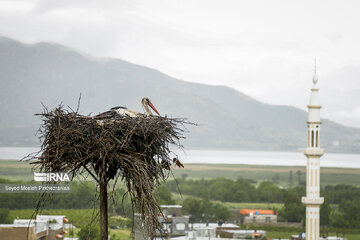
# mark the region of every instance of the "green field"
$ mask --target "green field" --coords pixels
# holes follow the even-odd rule
[[[232,164],[186,164],[184,169],[174,169],[174,177],[179,178],[184,177],[196,179],[205,178],[211,178],[224,177],[234,179],[241,177],[245,179],[250,179],[258,182],[265,181],[272,181],[272,179],[275,175],[279,175],[279,184],[284,187],[288,187],[290,184],[290,171],[293,171],[293,186],[297,185],[299,181],[297,171],[301,171],[300,180],[301,182],[305,182],[305,167],[277,166],[254,165]],[[357,186],[360,186],[360,169],[351,168],[321,168],[321,185],[349,184]]]
[[[92,209],[45,209],[41,211],[37,214],[48,215],[65,215],[69,222],[75,225],[76,226],[80,226],[86,223],[91,219],[92,219],[93,213],[96,214]],[[17,219],[15,218],[24,219],[29,219],[34,216],[32,215],[35,213],[34,209],[23,209],[21,210],[10,210],[10,219]]]
[[[131,236],[131,229],[109,229],[109,237],[110,235],[111,239],[122,240],[128,240],[132,239]],[[78,233],[80,230],[80,228],[74,228],[72,233],[70,229],[66,229],[66,231],[69,233],[65,234],[65,237],[79,237],[78,234]]]
[[[223,204],[230,209],[272,209],[270,210],[276,209],[280,209],[283,207],[283,203],[238,203],[228,202],[224,202]]]
[[[266,231],[266,235],[268,238],[275,239],[280,239],[278,238],[285,239],[290,239],[291,237],[291,235],[297,235],[300,233],[298,232],[294,232],[270,231]],[[360,233],[353,233],[349,234],[345,234],[347,235],[345,236],[347,240],[359,240],[360,238]],[[336,236],[336,233],[329,233],[329,236]],[[342,237],[342,235],[339,235],[339,237]]]
[[[360,238],[360,233],[356,234],[357,233],[353,233],[351,234],[346,234],[346,239],[349,240],[359,240]],[[330,236],[337,236],[334,234],[332,235]],[[341,234],[340,237],[342,236]]]
[[[129,229],[110,229],[110,236],[111,236],[115,235],[116,239],[127,240],[133,239],[131,237],[131,230]]]
[[[287,187],[290,185],[290,171],[293,171],[293,185],[296,186],[299,181],[297,171],[301,171],[300,180],[301,182],[305,182],[305,167],[277,166],[251,165],[237,164],[186,164],[184,169],[179,169],[177,168],[173,169],[173,175],[177,178],[185,177],[194,179],[207,178],[213,178],[222,177],[234,179],[240,177],[253,180],[257,182],[266,181],[272,181],[272,179],[275,175],[279,175],[279,182],[280,186]],[[321,185],[349,184],[357,186],[360,186],[360,169],[340,168],[321,168]],[[12,180],[28,181],[33,179],[32,167],[34,167],[27,162],[23,162],[11,160],[0,160],[0,177]]]
[[[291,235],[297,235],[300,233],[298,232],[291,232],[275,231],[266,231],[266,235],[268,238],[275,239],[291,239]]]
[[[26,181],[33,180],[32,165],[31,166],[28,162],[24,162],[13,160],[0,160],[0,178],[5,178],[11,180],[17,180]]]
[[[274,231],[266,231],[266,235],[268,238],[275,239],[280,239],[278,238],[285,239],[290,239],[291,237],[291,235],[297,235],[300,233],[298,232],[292,232]],[[349,240],[359,240],[360,238],[360,233],[356,234],[357,233],[353,233],[351,234],[346,234],[346,239]],[[329,233],[329,236],[336,236],[336,233]],[[342,237],[342,235],[339,235],[339,237]]]
[[[186,164],[184,169],[173,169],[173,175],[176,178],[198,179],[205,178],[207,179],[221,177],[235,179],[241,177],[245,179],[250,179],[258,184],[263,181],[271,181],[275,175],[279,176],[279,185],[286,188],[290,186],[290,171],[293,171],[293,187],[299,184],[299,176],[296,172],[301,171],[300,182],[305,183],[305,167],[273,166],[234,164]],[[360,169],[330,168],[321,168],[321,185],[349,184],[357,186],[360,186]],[[33,179],[32,166],[28,162],[24,162],[9,160],[0,160],[0,178],[5,178],[11,180],[29,181]],[[58,209],[56,210],[43,210],[40,214],[66,215],[70,222],[76,226],[80,226],[87,222],[92,217],[93,211],[90,209]],[[240,203],[213,201],[213,202],[223,204],[233,211],[245,208],[264,209],[282,209],[283,203]],[[271,238],[288,238],[299,233],[292,230],[280,229],[277,232],[276,229],[267,231],[267,236]],[[26,209],[24,210],[10,210],[10,219],[21,218],[30,218],[35,211]],[[117,238],[126,240],[131,239],[129,229],[121,229],[117,230],[111,229],[110,234],[115,234]],[[180,205],[183,200],[190,196],[178,194],[173,194],[173,197]],[[345,236],[349,240],[360,239],[360,233],[350,233]],[[80,229],[74,231],[75,235]],[[333,237],[336,233],[330,233]],[[118,183],[118,187],[123,183]]]
[[[283,207],[283,203],[247,203],[237,202],[239,203],[233,202],[229,202],[213,201],[213,200],[210,202],[217,203],[218,203],[227,207],[230,209],[234,209],[238,210],[243,209],[280,209]],[[181,195],[177,193],[172,193],[173,198],[174,198],[177,203],[177,204],[181,204],[183,200],[189,197],[196,198],[196,197],[188,195],[184,195],[184,194]]]
[[[293,185],[298,185],[298,178],[297,171],[301,171],[300,181],[305,182],[305,167],[274,166],[254,165],[232,164],[186,164],[184,169],[175,168],[173,171],[174,176],[177,178],[185,177],[195,179],[224,177],[234,179],[241,177],[245,179],[251,179],[258,182],[265,181],[271,181],[275,175],[279,175],[279,181],[281,186],[288,187],[290,180],[290,171],[293,171]],[[360,186],[360,169],[338,168],[321,168],[321,184],[323,185],[346,184]],[[11,160],[0,160],[0,177],[12,180],[18,180],[27,181],[33,179],[32,167],[34,167],[27,162],[23,162]]]

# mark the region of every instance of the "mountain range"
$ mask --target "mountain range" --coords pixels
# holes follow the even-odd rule
[[[198,126],[189,126],[184,145],[189,148],[198,149],[225,149],[295,151],[305,147],[307,136],[306,124],[307,112],[294,107],[264,104],[234,89],[224,86],[214,86],[183,81],[172,77],[150,68],[111,58],[97,58],[54,43],[25,44],[5,37],[0,37],[0,146],[37,146],[41,143],[35,134],[41,123],[41,119],[33,114],[42,112],[43,105],[51,109],[61,104],[75,108],[81,93],[80,112],[87,115],[105,111],[114,106],[123,106],[140,111],[142,111],[140,100],[145,96],[149,97],[161,114],[170,117],[186,118],[190,121],[198,124]],[[327,151],[338,152],[360,152],[360,129],[344,126],[323,118],[321,137],[321,144]],[[308,98],[310,93],[304,93],[304,98]]]

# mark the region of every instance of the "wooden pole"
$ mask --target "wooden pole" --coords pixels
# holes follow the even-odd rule
[[[108,240],[108,210],[107,191],[107,184],[105,171],[105,167],[103,166],[100,171],[100,183],[99,181],[100,189],[100,224],[101,240]]]

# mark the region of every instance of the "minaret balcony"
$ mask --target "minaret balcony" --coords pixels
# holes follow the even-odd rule
[[[322,197],[310,198],[312,197],[302,197],[302,203],[308,205],[319,205],[323,204],[324,200],[324,198]]]
[[[303,150],[303,153],[308,157],[318,157],[318,158],[322,156],[324,153],[324,149],[320,148],[307,148]]]

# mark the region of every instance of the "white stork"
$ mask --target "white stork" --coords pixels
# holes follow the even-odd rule
[[[125,108],[127,107],[122,107],[120,106],[118,107],[114,107],[110,109],[110,110],[115,112],[120,115],[123,116],[123,115],[131,117],[137,117],[144,116],[144,114],[130,109]],[[160,116],[159,112],[157,110],[151,102],[148,97],[144,97],[141,102],[143,107],[145,110],[145,116],[151,116],[153,115],[150,109],[149,110],[149,106]]]
[[[128,109],[125,107],[119,106],[111,108],[110,111],[108,111],[97,115],[93,118],[101,118],[114,117],[114,114],[122,116],[136,117],[151,116],[153,115],[150,109],[149,110],[149,106],[160,116],[159,112],[157,110],[151,102],[148,97],[144,97],[141,102],[145,110],[145,114],[129,109]]]

